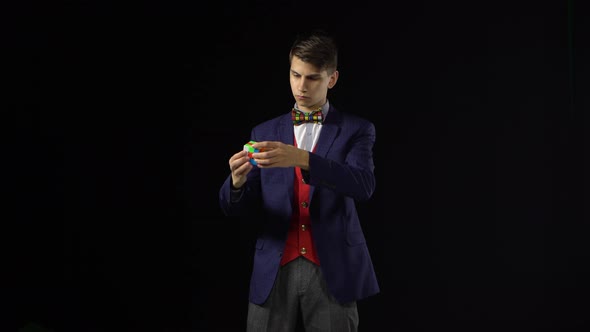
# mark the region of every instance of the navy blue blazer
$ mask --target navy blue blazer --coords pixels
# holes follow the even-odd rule
[[[341,303],[355,301],[380,292],[373,265],[358,216],[355,201],[364,201],[372,196],[376,183],[374,174],[373,149],[376,134],[374,124],[357,116],[340,112],[331,105],[317,143],[316,152],[309,155],[309,172],[305,172],[306,183],[310,185],[310,200],[309,205],[314,241],[323,274],[330,292]],[[292,213],[294,168],[272,168],[262,169],[255,167],[250,172],[240,199],[234,202],[230,201],[231,175],[227,177],[220,190],[220,206],[226,216],[250,216],[263,223],[262,232],[256,241],[253,268],[250,283],[249,301],[256,304],[264,304],[271,291],[278,271]],[[294,131],[290,112],[260,124],[252,129],[251,141],[280,141],[287,144],[294,144]]]

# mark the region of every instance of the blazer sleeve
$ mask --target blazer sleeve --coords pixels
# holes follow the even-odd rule
[[[309,160],[309,184],[321,187],[326,187],[336,192],[353,198],[360,201],[368,200],[374,192],[376,183],[374,173],[373,148],[375,143],[376,135],[374,124],[370,122],[366,122],[366,124],[352,135],[348,137],[344,144],[348,151],[343,162],[338,162],[333,160],[328,157],[324,158],[314,153],[310,153]]]

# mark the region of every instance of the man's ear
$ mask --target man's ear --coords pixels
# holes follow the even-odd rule
[[[334,87],[337,81],[339,76],[339,73],[336,69],[330,76],[329,85],[328,83],[328,88],[330,89]]]

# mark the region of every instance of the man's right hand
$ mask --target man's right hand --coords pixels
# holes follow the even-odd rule
[[[243,186],[247,179],[247,174],[252,170],[253,166],[250,162],[246,151],[240,151],[232,156],[229,160],[229,164],[231,172],[232,178],[232,183],[235,188],[239,188]]]

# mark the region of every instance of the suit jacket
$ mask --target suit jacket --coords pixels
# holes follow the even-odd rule
[[[340,112],[331,105],[318,139],[316,152],[309,155],[309,169],[304,175],[306,182],[311,186],[309,206],[315,247],[320,260],[320,266],[330,292],[341,303],[355,301],[375,294],[380,291],[357,211],[355,202],[370,199],[375,188],[374,166],[372,149],[375,142],[375,128],[373,123],[356,116]],[[250,283],[249,301],[256,304],[263,304],[270,293],[277,275],[293,208],[293,192],[294,168],[275,168],[261,169],[255,166],[249,174],[240,198],[231,202],[231,175],[227,177],[220,190],[220,205],[226,216],[248,216],[263,223],[262,231],[256,241],[253,268]],[[251,140],[260,141],[280,141],[287,144],[293,144],[294,132],[291,115],[288,113],[260,124],[252,129]]]

